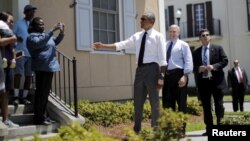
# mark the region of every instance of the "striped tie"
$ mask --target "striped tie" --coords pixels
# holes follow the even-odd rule
[[[208,47],[206,46],[204,50],[203,59],[203,61],[202,62],[204,66],[207,66],[208,64],[207,58],[208,60],[207,53]],[[206,77],[204,78],[208,77],[208,72],[203,72],[203,77]]]

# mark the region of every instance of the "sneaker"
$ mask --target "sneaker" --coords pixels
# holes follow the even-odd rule
[[[15,128],[19,127],[19,125],[12,122],[11,120],[7,119],[4,121],[4,124],[10,128]]]

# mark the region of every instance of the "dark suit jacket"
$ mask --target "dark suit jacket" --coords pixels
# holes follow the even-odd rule
[[[227,78],[228,82],[228,86],[229,88],[231,87],[233,88],[235,86],[239,86],[236,84],[240,83],[238,81],[236,72],[234,66],[232,69],[228,71],[228,80]],[[245,69],[240,67],[240,68],[242,72],[243,82],[244,86],[244,90],[247,90],[248,88],[248,80],[247,75],[245,71]]]
[[[227,87],[225,78],[223,68],[227,66],[228,62],[228,59],[222,47],[218,45],[210,44],[209,53],[210,60],[210,64],[213,65],[214,69],[214,70],[211,71],[212,77],[218,89],[226,89]],[[199,88],[202,84],[200,83],[202,80],[202,73],[199,73],[199,67],[203,65],[202,62],[202,46],[198,48],[193,52],[193,58],[194,68],[193,70],[196,76],[197,87]]]

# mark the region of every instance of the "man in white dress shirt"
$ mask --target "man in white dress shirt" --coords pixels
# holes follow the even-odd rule
[[[139,133],[141,129],[141,125],[143,110],[143,106],[148,94],[149,94],[149,99],[151,106],[151,112],[152,110],[151,116],[152,120],[151,121],[151,126],[153,127],[157,126],[157,121],[159,117],[159,89],[161,89],[163,85],[163,80],[165,69],[166,64],[167,66],[166,59],[166,50],[164,44],[165,44],[165,40],[162,34],[152,28],[154,24],[155,20],[155,15],[150,12],[145,12],[141,18],[141,28],[144,30],[137,32],[127,39],[113,44],[105,44],[98,42],[94,43],[92,46],[94,49],[105,48],[120,50],[128,48],[136,48],[136,58],[138,67],[137,67],[135,76],[134,87],[134,107],[135,111],[134,120],[135,124],[134,125],[134,132]]]
[[[167,51],[166,50],[167,58],[167,64],[166,74],[164,80],[164,85],[162,93],[162,98],[163,108],[172,108],[175,112],[176,108],[176,102],[178,105],[178,111],[185,113],[186,113],[187,109],[187,90],[188,78],[188,74],[192,73],[193,69],[193,63],[192,54],[189,45],[185,42],[179,39],[180,31],[180,30],[179,26],[175,25],[171,25],[169,28],[169,40],[167,43],[166,47]],[[185,137],[185,124],[183,128],[182,136]]]

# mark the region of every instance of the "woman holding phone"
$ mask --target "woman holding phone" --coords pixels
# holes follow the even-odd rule
[[[28,32],[30,33],[27,39],[27,46],[31,55],[32,59],[32,69],[35,73],[36,85],[35,97],[34,108],[34,124],[42,124],[47,125],[52,123],[52,121],[47,117],[46,112],[47,103],[51,88],[53,75],[55,71],[60,71],[60,69],[58,61],[56,57],[56,46],[63,40],[64,34],[64,25],[63,23],[59,23],[53,26],[53,28],[47,32],[44,32],[44,23],[43,19],[39,17],[35,17],[31,22],[29,26]],[[59,34],[55,37],[53,37],[54,32],[59,30]]]

